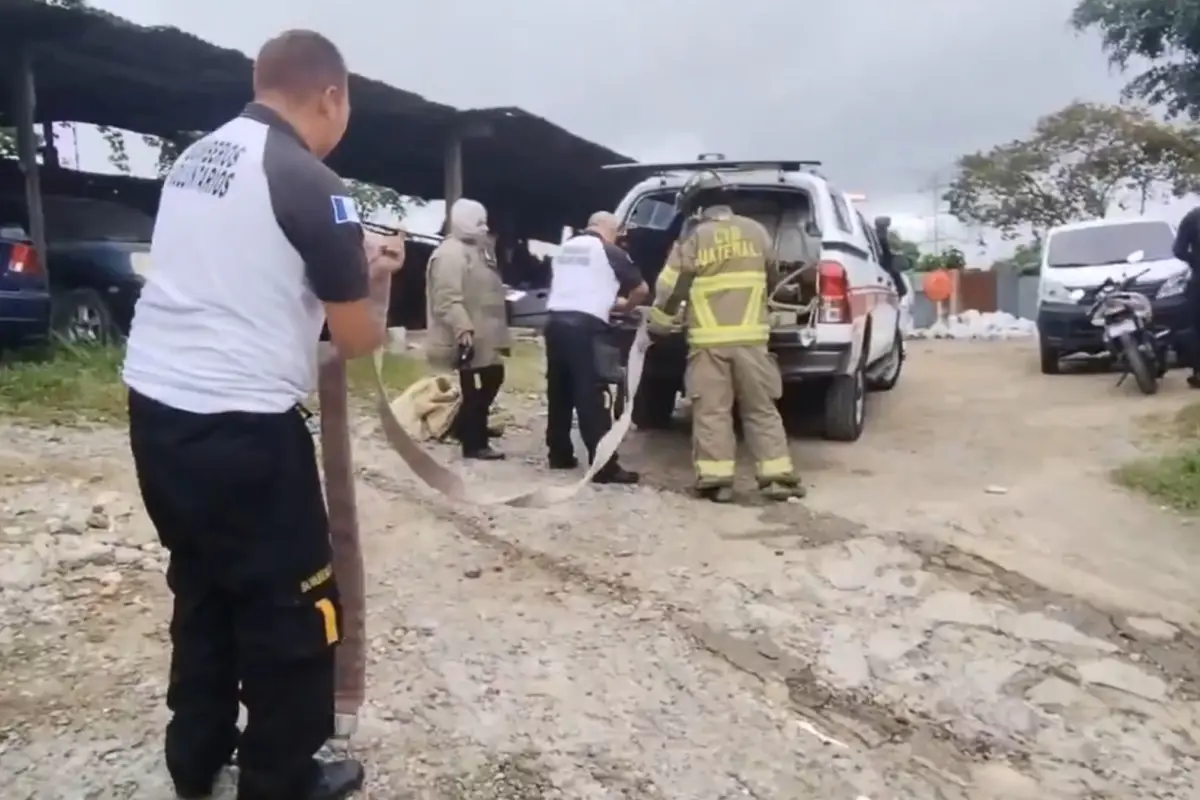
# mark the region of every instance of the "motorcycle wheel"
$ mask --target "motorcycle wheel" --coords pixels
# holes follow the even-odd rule
[[[1121,345],[1127,368],[1132,372],[1139,389],[1144,395],[1152,395],[1156,393],[1158,388],[1158,382],[1150,366],[1147,362],[1144,355],[1139,348],[1134,337],[1130,335],[1121,336]]]

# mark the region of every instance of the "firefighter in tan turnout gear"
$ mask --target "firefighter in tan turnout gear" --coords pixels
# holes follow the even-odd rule
[[[660,329],[686,325],[689,348],[685,387],[693,407],[693,456],[699,494],[718,502],[732,501],[736,451],[733,413],[735,402],[752,453],[759,488],[772,500],[804,495],[790,457],[786,435],[776,403],[782,392],[782,380],[775,360],[768,350],[769,329],[766,304],[770,269],[774,269],[773,245],[768,231],[755,220],[734,214],[717,175],[700,176],[679,194],[680,214],[702,209],[699,219],[688,220],[660,275],[650,316],[650,326]]]

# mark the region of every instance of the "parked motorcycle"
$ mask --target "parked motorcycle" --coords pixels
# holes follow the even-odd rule
[[[1149,269],[1116,281],[1109,277],[1096,291],[1095,298],[1088,312],[1092,324],[1103,328],[1104,342],[1121,372],[1118,386],[1132,373],[1141,392],[1147,395],[1156,394],[1159,381],[1167,370],[1170,330],[1163,328],[1155,329],[1152,325],[1153,313],[1150,299],[1131,288]],[[1126,260],[1131,265],[1139,263],[1144,259],[1144,251],[1135,251]]]

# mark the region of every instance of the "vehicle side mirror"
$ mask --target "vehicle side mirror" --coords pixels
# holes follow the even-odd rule
[[[874,219],[874,226],[877,237],[881,241],[887,241],[892,219],[887,216],[881,216]]]
[[[822,239],[822,232],[818,223],[812,219],[807,219],[804,224],[804,233],[809,236],[818,239]]]
[[[912,261],[905,255],[897,253],[892,255],[892,265],[895,271],[900,272],[910,271],[913,267]]]

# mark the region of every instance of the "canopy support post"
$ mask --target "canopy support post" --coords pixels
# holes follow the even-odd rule
[[[56,143],[54,131],[54,123],[49,121],[43,121],[41,125],[42,139],[43,145],[41,150],[42,154],[42,165],[47,168],[56,169],[61,167],[60,155]]]
[[[33,241],[41,267],[48,274],[48,251],[38,161],[38,148],[36,118],[36,100],[33,49],[24,44],[17,55],[18,67],[14,74],[15,85],[13,95],[17,104],[14,115],[16,123],[17,144],[20,168],[25,177],[26,198],[30,228],[29,233]]]
[[[456,127],[446,142],[444,153],[444,180],[443,195],[445,203],[445,212],[443,234],[448,236],[450,229],[450,211],[453,204],[463,196],[462,134]]]

